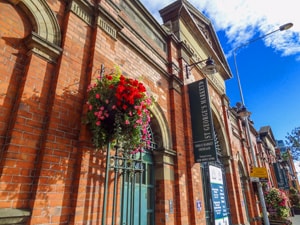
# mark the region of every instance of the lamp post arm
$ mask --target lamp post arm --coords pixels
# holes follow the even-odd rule
[[[234,62],[235,68],[238,84],[240,96],[242,105],[245,106],[245,102],[244,100],[242,88],[240,79],[238,70],[237,63],[236,59],[237,51],[238,50],[252,43],[265,38],[266,37],[276,32],[281,31],[283,30],[281,26],[279,29],[273,31],[258,37],[251,40],[233,49]]]
[[[277,29],[266,34],[262,35],[247,42],[237,47],[232,51],[234,52],[238,51],[237,50],[242,48],[252,43],[265,38],[266,37],[276,32],[281,31],[287,30],[291,28],[293,25],[293,23],[287,23],[283,25],[282,25]]]
[[[186,65],[187,67],[191,67],[203,62],[207,61],[207,59],[199,61],[198,61],[194,63]]]
[[[263,35],[256,38],[252,39],[249,41],[243,44],[242,44],[234,49],[233,52],[235,52],[240,49],[252,43],[265,38],[270,35],[276,32],[281,31],[280,27],[279,29],[273,31]]]
[[[235,70],[238,83],[238,85],[241,101],[242,105],[245,106],[245,102],[244,100],[242,88],[240,79],[238,69],[236,57],[236,51],[233,52],[234,60]]]
[[[189,76],[189,67],[191,67],[191,68],[197,65],[198,64],[203,62],[207,60],[207,59],[199,61],[198,61],[194,63],[190,64],[186,64],[185,66],[186,74],[187,79]]]

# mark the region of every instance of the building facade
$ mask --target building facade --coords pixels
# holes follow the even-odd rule
[[[187,1],[176,1],[160,11],[164,25],[159,24],[139,1],[99,0],[2,0],[0,4],[0,105],[0,140],[1,150],[0,173],[0,224],[146,224],[192,225],[217,224],[261,224],[261,213],[255,188],[249,177],[251,169],[251,155],[247,149],[250,140],[257,149],[257,131],[252,127],[252,137],[247,137],[242,120],[231,106],[226,94],[225,81],[233,77],[211,22]],[[128,156],[111,155],[106,151],[96,151],[92,144],[90,131],[85,123],[87,88],[99,74],[112,72],[117,65],[125,76],[141,80],[156,101],[151,108],[152,118],[149,129],[152,147],[135,158]],[[215,160],[201,163],[195,161],[189,88],[191,84],[202,80],[206,81],[209,100],[209,110],[216,150]],[[206,74],[203,68],[207,58],[212,58],[217,66],[217,72],[212,75]],[[219,183],[214,183],[214,173],[218,175]],[[126,170],[133,172],[127,177]],[[116,149],[111,154],[120,151]]]

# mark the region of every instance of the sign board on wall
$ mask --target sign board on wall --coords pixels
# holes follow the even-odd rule
[[[266,168],[262,167],[255,167],[251,169],[250,177],[263,178],[268,178],[268,173]]]
[[[229,225],[229,221],[227,209],[227,202],[226,200],[224,186],[222,172],[221,168],[217,167],[218,166],[209,165],[209,173],[211,188],[212,200],[213,204],[213,208],[215,223],[215,225]]]
[[[191,121],[192,125],[192,129],[193,143],[195,162],[204,162],[215,161],[217,156],[213,123],[211,112],[210,102],[209,97],[206,78],[201,80],[197,81],[190,84],[188,86],[190,105]]]
[[[268,180],[268,173],[266,168],[262,167],[255,167],[251,169],[250,178],[251,181],[254,182],[267,182]]]

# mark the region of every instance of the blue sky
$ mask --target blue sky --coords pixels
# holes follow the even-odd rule
[[[282,25],[290,22],[293,23],[293,27],[286,31],[277,32],[269,36],[265,39],[252,43],[246,47],[238,50],[236,59],[245,102],[247,109],[252,112],[251,118],[254,122],[254,126],[258,130],[263,126],[270,125],[276,139],[281,140],[285,140],[285,136],[295,128],[300,126],[300,16],[296,0],[274,1],[270,6],[270,1],[252,0],[190,0],[191,3],[211,20],[229,64],[232,71],[233,79],[226,81],[227,94],[230,100],[231,106],[235,106],[236,102],[240,102],[240,97],[233,58],[231,52],[235,48],[253,39],[277,29]],[[159,10],[175,1],[173,0],[155,0],[149,1],[143,0],[141,1],[148,10],[157,20],[161,24]]]

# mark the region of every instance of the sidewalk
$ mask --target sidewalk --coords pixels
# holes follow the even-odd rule
[[[295,215],[294,217],[290,217],[288,218],[292,221],[293,225],[300,225],[300,215]]]

